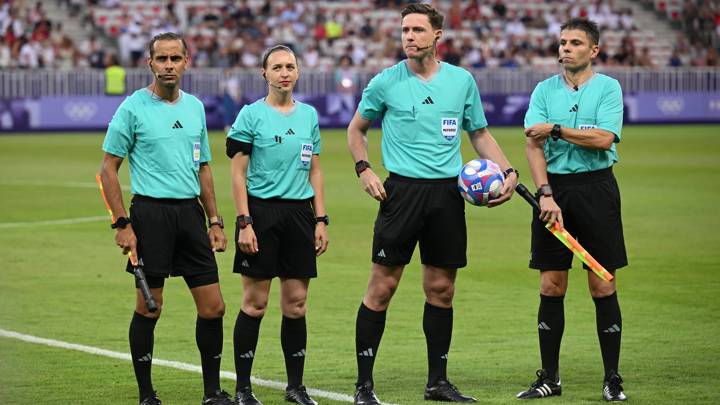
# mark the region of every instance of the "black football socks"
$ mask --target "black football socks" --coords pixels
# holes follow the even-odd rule
[[[306,318],[304,317],[293,319],[283,316],[281,327],[281,345],[283,350],[285,361],[288,385],[290,387],[296,387],[302,384],[307,339]]]
[[[154,329],[158,319],[156,318],[149,318],[135,312],[130,323],[129,334],[129,338],[130,348],[134,370],[138,385],[140,400],[154,394],[151,376],[151,371],[154,336]]]
[[[428,387],[432,387],[440,380],[447,380],[447,362],[449,349],[451,341],[453,322],[453,309],[434,306],[426,302],[424,307],[423,322],[423,328],[427,343],[428,363]]]
[[[251,387],[250,378],[253,360],[254,359],[262,317],[258,318],[252,317],[240,310],[235,324],[233,340],[234,342],[234,357],[237,379],[236,392],[245,387]]]
[[[622,318],[616,292],[606,297],[593,298],[596,308],[596,317],[597,329],[605,371],[605,380],[609,378],[610,372],[618,370],[621,343]]]
[[[200,352],[204,387],[205,396],[211,396],[220,389],[219,375],[223,344],[223,318],[207,319],[198,316],[196,322],[196,340],[197,346]]]
[[[540,294],[540,303],[537,320],[540,350],[541,354],[542,368],[546,370],[550,378],[557,382],[559,375],[559,355],[562,337],[564,330],[564,296],[547,296]]]
[[[356,351],[358,370],[358,377],[357,384],[359,385],[372,380],[372,375],[374,363],[378,348],[384,331],[386,316],[386,311],[377,312],[370,309],[361,303],[358,313],[356,323]]]

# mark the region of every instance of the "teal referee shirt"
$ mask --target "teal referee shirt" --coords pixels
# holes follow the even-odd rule
[[[161,99],[144,87],[134,92],[118,108],[109,124],[103,145],[103,151],[122,158],[128,155],[130,167],[131,188],[132,194],[158,198],[193,198],[201,195],[198,175],[200,163],[211,161],[204,107],[201,101],[192,95],[181,91],[177,100],[171,102]]]
[[[614,142],[608,151],[582,147],[560,139],[556,141],[549,139],[544,143],[544,153],[547,164],[547,173],[564,174],[595,171],[610,167],[619,160],[615,144],[620,142],[623,119],[623,101],[622,92],[618,81],[605,75],[596,73],[576,91],[567,84],[562,75],[556,75],[539,83],[532,94],[528,111],[525,116],[525,128],[538,123],[554,123],[568,128],[583,129],[599,128],[615,134]]]
[[[428,80],[424,80],[408,69],[407,61],[403,61],[384,70],[373,78],[364,90],[358,111],[361,116],[370,121],[382,118],[382,139],[381,146],[384,166],[389,171],[406,177],[427,179],[456,177],[460,171],[463,163],[460,151],[461,141],[461,129],[471,132],[487,126],[477,86],[471,74],[464,69],[442,62],[434,76]]]
[[[309,171],[311,167],[312,155],[318,155],[321,151],[321,143],[317,112],[312,106],[295,100],[295,105],[289,112],[284,113],[268,105],[264,98],[242,108],[228,134],[228,138],[253,145],[247,176],[248,182],[248,194],[258,198],[306,199],[315,196],[309,180]]]

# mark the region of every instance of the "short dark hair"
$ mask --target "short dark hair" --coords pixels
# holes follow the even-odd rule
[[[167,32],[156,35],[150,41],[148,45],[148,50],[151,59],[154,55],[154,46],[155,42],[159,41],[178,40],[182,42],[183,48],[183,52],[187,57],[188,53],[188,49],[187,44],[182,36],[172,32]]]
[[[440,30],[443,26],[444,16],[438,12],[435,8],[427,4],[412,3],[406,6],[401,12],[402,19],[403,18],[410,14],[422,14],[427,15],[431,25],[433,29]]]
[[[297,66],[297,57],[291,48],[285,45],[276,45],[267,49],[264,53],[262,59],[262,68],[265,69],[267,68],[267,61],[269,57],[272,53],[280,51],[284,51],[290,53],[295,59]]]
[[[561,31],[574,29],[584,31],[592,42],[592,45],[598,45],[600,40],[600,33],[598,27],[596,23],[590,20],[582,18],[573,18],[561,25],[560,30]]]

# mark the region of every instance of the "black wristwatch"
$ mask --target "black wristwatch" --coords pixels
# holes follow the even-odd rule
[[[217,225],[222,229],[224,229],[224,222],[222,216],[217,215],[219,216],[211,217],[208,220],[208,228],[214,226],[212,225]]]
[[[115,223],[111,224],[111,228],[114,229],[120,228],[121,229],[125,229],[131,222],[129,218],[125,217],[119,217],[116,221]]]
[[[512,167],[510,167],[503,172],[505,178],[506,178],[510,175],[509,174],[514,172],[515,173],[517,178],[519,179],[519,171],[515,169]]]
[[[315,222],[318,223],[320,223],[321,222],[326,224],[326,226],[329,225],[329,216],[327,215],[323,215],[325,216],[319,216],[315,218]]]
[[[538,189],[536,193],[536,198],[543,197],[550,197],[554,194],[553,193],[551,186],[548,184],[542,184]]]
[[[371,166],[369,162],[364,160],[361,160],[355,163],[355,171],[358,177],[359,177],[362,172],[369,168],[371,168]]]
[[[239,229],[244,229],[249,225],[253,224],[253,220],[251,216],[249,215],[239,215],[236,220],[236,224]]]
[[[561,126],[558,124],[554,124],[550,132],[550,136],[552,137],[553,141],[557,141],[558,139],[562,138],[561,130]]]

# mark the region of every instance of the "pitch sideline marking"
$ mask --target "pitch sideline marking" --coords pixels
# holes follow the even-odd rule
[[[12,331],[0,328],[0,337],[12,338],[20,341],[82,352],[122,360],[131,361],[131,356],[127,353],[122,353],[100,348],[33,336]],[[202,373],[202,368],[196,365],[175,361],[152,358],[152,364],[187,371]],[[348,395],[318,389],[308,388],[308,393],[315,396],[343,402],[353,402],[353,397]],[[284,391],[287,384],[281,382],[251,377],[252,384],[276,389]],[[232,380],[236,380],[236,373],[227,371],[220,371],[221,377]]]
[[[0,229],[23,227],[33,226],[56,225],[65,225],[74,224],[95,222],[108,220],[108,216],[106,215],[104,216],[97,216],[73,218],[54,220],[31,221],[15,222],[8,222],[0,223]]]
[[[87,188],[96,189],[98,185],[94,182],[93,182],[55,181],[33,180],[0,180],[0,185],[28,187],[43,186],[55,187],[78,188]],[[129,191],[130,187],[126,185],[121,185],[121,189],[124,191]]]

